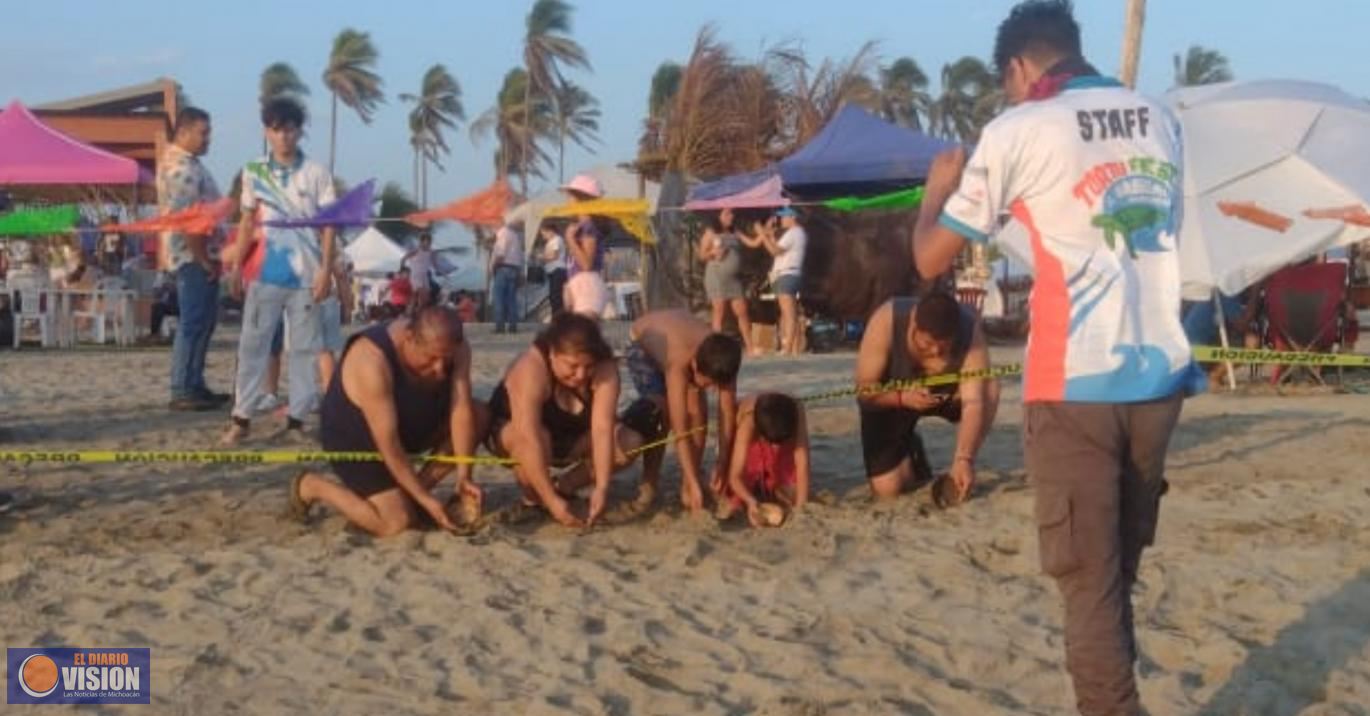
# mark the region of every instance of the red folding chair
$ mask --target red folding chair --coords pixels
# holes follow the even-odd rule
[[[1345,263],[1329,262],[1288,267],[1272,275],[1266,282],[1265,300],[1268,342],[1278,351],[1330,353],[1342,348],[1346,342],[1345,307],[1347,299],[1347,267]],[[1275,366],[1271,380],[1272,384],[1281,384],[1292,378],[1300,369],[1307,372],[1318,384],[1325,384],[1318,370],[1308,365]]]

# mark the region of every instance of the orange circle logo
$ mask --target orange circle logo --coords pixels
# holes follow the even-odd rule
[[[30,696],[36,698],[43,698],[52,693],[56,688],[58,680],[58,670],[56,664],[50,657],[40,654],[32,654],[21,663],[19,678],[21,688]]]

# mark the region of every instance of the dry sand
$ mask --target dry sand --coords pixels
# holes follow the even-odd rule
[[[0,520],[0,640],[7,646],[150,646],[155,713],[504,714],[1054,714],[1072,711],[1055,587],[1038,573],[1030,491],[1020,462],[1018,384],[1009,383],[998,425],[982,453],[980,485],[969,505],[939,513],[921,493],[892,505],[872,506],[864,490],[855,412],[848,402],[813,409],[816,482],[823,501],[781,529],[759,531],[682,516],[673,506],[642,522],[578,535],[550,525],[498,526],[470,540],[429,532],[379,542],[347,530],[336,515],[302,527],[283,518],[289,468],[150,466],[0,466],[0,488],[16,490],[21,504]],[[1192,399],[1174,443],[1158,546],[1147,553],[1136,597],[1142,695],[1152,714],[1366,714],[1370,698],[1370,443],[1370,400],[1308,391],[1293,397],[1251,392]],[[227,418],[166,412],[167,350],[5,353],[0,358],[3,447],[191,449],[212,447]],[[744,370],[742,389],[777,388],[805,394],[847,382],[853,354],[752,361]],[[496,337],[476,327],[478,393],[483,395],[526,337]],[[224,332],[209,359],[212,386],[229,387],[233,334]],[[934,464],[946,460],[954,433],[938,423],[927,431]],[[515,499],[506,474],[480,472],[497,507]]]

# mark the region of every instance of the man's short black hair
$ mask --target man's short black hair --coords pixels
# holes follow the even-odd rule
[[[742,346],[739,341],[721,333],[712,333],[702,341],[695,353],[695,367],[699,374],[719,385],[726,385],[734,382],[740,369],[742,354]]]
[[[780,444],[788,442],[796,436],[799,423],[799,405],[791,396],[778,393],[765,393],[757,398],[754,411],[754,421],[757,433],[764,440],[773,444]]]
[[[303,127],[305,119],[305,112],[303,106],[296,100],[290,97],[277,97],[268,101],[262,106],[261,119],[263,126],[267,128],[292,127],[299,128]]]
[[[206,123],[210,121],[210,115],[205,111],[197,107],[187,106],[179,111],[176,117],[173,132],[173,136],[195,124],[202,123]]]
[[[416,335],[425,341],[450,342],[454,345],[462,343],[464,339],[463,325],[454,308],[440,305],[428,305],[415,309],[408,328]]]
[[[1074,59],[1082,57],[1080,28],[1073,16],[1073,9],[1071,0],[1025,0],[1014,7],[998,28],[993,59],[996,71],[1002,78],[1011,58],[1024,55],[1036,55],[1051,59]]]
[[[953,340],[957,334],[961,317],[961,308],[956,299],[947,293],[933,292],[920,299],[915,309],[914,320],[917,330],[927,334],[937,341]]]

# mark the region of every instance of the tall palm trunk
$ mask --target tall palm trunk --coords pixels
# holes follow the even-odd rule
[[[1145,19],[1145,8],[1146,0],[1128,0],[1126,21],[1121,64],[1120,81],[1129,88],[1135,88],[1138,71],[1138,65],[1141,48],[1143,28]]]
[[[330,124],[330,140],[329,163],[329,171],[330,175],[335,175],[335,162],[336,140],[337,118],[337,107],[338,103],[337,92],[332,92],[332,108]]]
[[[429,175],[428,170],[430,161],[425,156],[421,161],[422,192],[421,196],[422,205],[426,210],[428,207],[428,197]]]
[[[528,71],[525,86],[525,95],[523,108],[524,114],[523,118],[524,128],[522,140],[522,148],[523,152],[520,164],[521,172],[521,190],[524,197],[528,196],[528,164],[530,156],[530,145],[532,129],[531,123],[532,119],[531,103],[532,97],[532,86],[533,80],[531,71]]]
[[[414,156],[412,169],[413,183],[413,196],[418,197],[420,193],[420,151],[417,145],[414,149]]]
[[[558,138],[558,161],[559,183],[564,184],[565,180],[564,171],[565,136],[564,129],[559,129]]]

